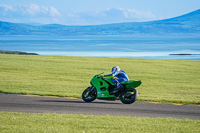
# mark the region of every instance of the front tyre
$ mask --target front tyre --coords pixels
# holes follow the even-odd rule
[[[82,95],[82,99],[86,102],[90,102],[94,101],[97,97],[96,88],[92,86],[93,87],[89,87],[83,91]]]
[[[123,92],[120,96],[120,98],[121,102],[125,104],[129,104],[133,103],[137,100],[138,96],[138,91],[135,89],[131,89],[133,90],[127,90]]]

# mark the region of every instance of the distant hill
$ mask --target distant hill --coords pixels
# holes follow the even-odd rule
[[[177,17],[169,19],[155,21],[143,22],[139,22],[119,23],[109,24],[99,25],[77,26],[70,26],[55,24],[44,25],[40,26],[34,25],[20,24],[16,23],[4,22],[0,21],[0,35],[63,35],[67,36],[82,35],[115,35],[146,34],[160,34],[181,33],[186,33],[199,34],[200,32],[200,9],[193,12]]]

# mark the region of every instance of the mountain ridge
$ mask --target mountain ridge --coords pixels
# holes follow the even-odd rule
[[[62,25],[58,24],[54,24],[40,25],[40,26],[17,23],[6,22],[0,21],[0,35],[62,35],[66,36],[81,35],[123,35],[144,34],[162,34],[181,33],[188,34],[186,33],[199,34],[200,32],[200,9],[195,11],[194,11],[184,15],[172,18],[161,20],[142,22],[134,22],[116,23],[108,24],[96,25],[74,26]]]

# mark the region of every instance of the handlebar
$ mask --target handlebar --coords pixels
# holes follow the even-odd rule
[[[97,75],[95,75],[95,77],[100,78],[102,74],[104,74],[104,72]]]
[[[98,74],[100,75],[105,74],[103,73],[105,72]]]

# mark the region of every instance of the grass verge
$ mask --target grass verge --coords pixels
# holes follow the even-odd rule
[[[58,96],[81,97],[82,91],[89,86],[90,80],[93,76],[102,72],[109,73],[111,68],[117,65],[127,72],[131,80],[142,80],[142,85],[137,88],[140,93],[139,101],[166,102],[186,104],[199,104],[200,98],[200,61],[167,60],[139,59],[106,58],[90,57],[75,57],[53,56],[45,56],[23,55],[8,55],[0,54],[0,92],[7,93],[32,94],[49,96],[47,95]]]
[[[80,114],[75,115],[71,114],[42,114],[22,113],[18,113],[0,112],[0,132],[17,132],[24,133],[47,132],[49,133],[54,132],[65,133],[63,132],[74,133],[103,133],[101,132],[108,133],[106,132],[113,133],[140,133],[144,132],[146,133],[151,132],[167,133],[165,132],[182,133],[200,133],[200,121],[198,120],[181,119],[167,118],[156,118],[136,117],[114,116],[105,115],[107,116],[82,115]]]

